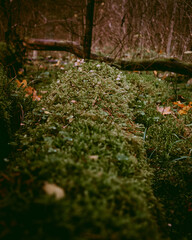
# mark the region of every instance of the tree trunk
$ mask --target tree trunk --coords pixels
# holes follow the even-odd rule
[[[86,59],[90,59],[91,48],[92,42],[92,33],[93,25],[94,9],[94,1],[96,0],[87,0],[87,4],[86,17],[86,22],[84,38],[83,46],[84,48],[83,57]]]
[[[167,47],[166,51],[168,56],[172,55],[171,54],[171,45],[173,36],[173,32],[175,21],[177,6],[177,1],[174,1],[174,3],[172,15],[170,24],[170,28],[168,38]]]

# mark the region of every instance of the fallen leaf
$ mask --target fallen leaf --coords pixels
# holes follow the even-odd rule
[[[171,108],[169,107],[161,107],[157,106],[157,111],[161,113],[163,115],[173,114],[172,113]]]
[[[178,106],[182,108],[185,107],[185,104],[183,104],[179,101],[175,102],[173,102],[173,104]]]
[[[61,199],[65,197],[65,193],[63,188],[60,187],[53,183],[51,183],[45,182],[43,188],[43,189],[45,192],[47,194],[51,196],[51,195],[55,195],[55,197],[57,200]]]
[[[52,114],[50,112],[46,111],[43,112],[46,114]]]
[[[155,69],[153,72],[156,77],[157,77],[158,73]]]
[[[43,96],[37,95],[37,91],[33,88],[30,86],[26,88],[25,87],[25,91],[28,93],[25,95],[27,97],[31,95],[32,95],[32,97],[33,101],[37,101],[35,100],[40,101],[42,97]]]
[[[57,62],[52,66],[60,66],[61,62],[61,60],[57,60]]]
[[[44,91],[43,90],[39,91],[43,94],[49,93],[47,92],[49,91]]]
[[[180,107],[181,108],[183,109],[181,109],[177,112],[181,115],[183,115],[187,114],[187,112],[192,108],[192,104],[191,106],[192,102],[188,102],[190,103],[187,105],[183,104],[179,101],[175,102],[172,103]]]
[[[17,85],[18,89],[21,85],[21,82],[18,80],[16,80]]]
[[[26,88],[25,87],[25,92],[27,92],[26,97],[33,94],[35,91],[36,93],[36,90],[30,86]]]
[[[26,88],[24,90],[26,93],[25,97],[27,97],[31,95],[32,95],[33,102],[34,101],[40,101],[42,97],[43,96],[37,95],[37,92],[33,87],[29,86],[27,88],[27,80],[24,79],[21,83],[19,80],[16,80],[17,86],[18,88],[23,87],[21,88]]]
[[[33,95],[33,101],[40,101],[42,97],[42,96],[34,94]]]
[[[27,85],[27,81],[25,79],[21,82],[21,85],[24,89]]]
[[[183,110],[179,110],[178,112],[180,115],[184,115],[187,114],[187,111]]]
[[[18,80],[16,80],[17,86],[18,88],[21,87],[25,88],[27,85],[27,81],[25,79],[21,82]]]
[[[72,116],[70,116],[68,120],[70,124],[74,119],[74,117]]]
[[[192,85],[192,78],[187,81],[187,86]]]
[[[183,109],[185,111],[189,111],[191,107],[189,106],[184,106]]]
[[[94,160],[98,160],[98,157],[100,156],[96,155],[93,155],[89,156],[89,159]]]

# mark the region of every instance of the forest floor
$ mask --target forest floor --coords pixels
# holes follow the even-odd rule
[[[161,239],[184,240],[192,240],[192,232],[191,228],[192,214],[192,86],[178,76],[172,76],[166,73],[122,72],[106,64],[93,61],[85,62],[73,58],[69,63],[56,63],[51,67],[43,63],[37,63],[32,66],[27,66],[27,76],[20,72],[17,79],[9,81],[1,70],[1,83],[5,86],[0,98],[0,109],[2,113],[1,122],[3,127],[8,129],[7,134],[15,132],[13,137],[7,137],[9,144],[9,155],[6,151],[1,160],[0,181],[0,239],[57,240],[63,239],[72,240],[100,239],[155,240]],[[18,119],[13,111],[20,115]]]

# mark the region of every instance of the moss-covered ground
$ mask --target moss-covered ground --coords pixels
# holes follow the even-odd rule
[[[182,115],[178,113],[179,106],[172,103],[180,97],[185,105],[192,101],[191,88],[184,85],[177,90],[173,83],[158,78],[151,74],[143,74],[122,72],[103,63],[91,62],[66,65],[57,73],[46,70],[27,76],[43,96],[39,102],[33,102],[30,97],[26,97],[22,87],[18,88],[14,81],[8,84],[9,91],[1,95],[1,111],[4,115],[1,119],[3,126],[1,130],[11,126],[14,122],[12,106],[16,100],[21,114],[21,125],[14,135],[6,132],[7,140],[11,149],[11,153],[2,155],[0,177],[0,239],[34,239],[59,240],[120,239],[137,240],[174,239],[189,240],[192,236],[191,226],[192,216],[192,156],[192,108]],[[60,196],[50,194],[44,187],[49,184],[55,187],[59,187]],[[171,106],[171,113],[164,115],[157,111],[157,106]],[[8,108],[3,100],[6,96],[10,103]],[[1,79],[5,78],[1,73]]]

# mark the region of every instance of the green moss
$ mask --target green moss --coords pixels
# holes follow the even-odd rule
[[[24,98],[24,92],[19,89],[16,87],[16,83],[13,81],[8,79],[3,69],[4,68],[0,68],[0,162],[1,168],[3,163],[3,159],[7,157],[11,149],[11,144],[7,144],[12,140],[15,131],[17,131],[20,126],[22,114],[24,114],[26,110],[27,111],[28,111],[33,108],[34,104],[30,98]]]
[[[15,144],[16,155],[10,159],[6,170],[0,175],[5,187],[0,191],[3,197],[0,203],[1,217],[3,224],[3,233],[6,239],[82,239],[147,239],[178,239],[187,240],[191,239],[191,176],[191,112],[184,116],[179,116],[171,101],[173,92],[171,84],[147,74],[130,74],[119,71],[105,64],[90,61],[78,67],[71,66],[63,73],[55,74],[56,79],[47,87],[48,92],[34,108],[25,108],[25,118],[21,127],[16,135]],[[56,184],[65,190],[65,198],[58,200],[49,196],[42,190],[45,181]],[[157,111],[157,105],[171,106],[175,114],[164,116]],[[187,101],[190,100],[187,92]]]
[[[142,239],[162,239],[160,228],[162,219],[161,208],[153,194],[151,186],[152,172],[145,160],[145,152],[139,125],[134,124],[132,120],[134,115],[131,106],[135,100],[135,89],[125,74],[106,65],[89,62],[78,68],[73,68],[60,75],[57,81],[53,82],[50,86],[49,94],[41,100],[38,107],[28,114],[18,135],[18,143],[19,155],[9,166],[12,185],[7,182],[4,199],[1,203],[1,210],[8,237],[16,236],[22,239],[42,239]],[[66,196],[59,201],[47,196],[42,189],[44,181],[53,182],[65,189]],[[15,229],[11,227],[13,221],[16,225]]]
[[[5,42],[0,42],[0,65],[3,66],[4,69],[7,73],[9,77],[14,77],[19,69],[20,68],[22,67],[21,61],[18,58],[14,49],[12,48],[8,48],[8,47]]]
[[[137,81],[135,84],[136,91],[140,89],[142,93],[137,96],[137,101],[133,105],[135,108],[135,121],[141,124],[145,130],[144,136],[145,142],[145,147],[148,159],[148,162],[154,170],[154,175],[153,186],[155,195],[161,202],[164,206],[167,216],[167,223],[169,227],[169,234],[172,239],[191,239],[191,229],[190,222],[192,221],[192,217],[190,208],[192,200],[191,195],[191,163],[192,157],[191,153],[192,145],[192,130],[191,126],[192,114],[191,110],[185,115],[179,115],[172,102],[176,99],[175,93],[172,88],[172,84],[154,78],[146,75],[143,80]],[[190,93],[190,89],[183,91],[183,83],[177,86],[178,90],[178,96],[182,90],[182,100],[184,104],[188,104],[192,99]],[[163,116],[163,115],[158,112],[156,108],[158,105],[163,106],[170,106],[173,114]]]

